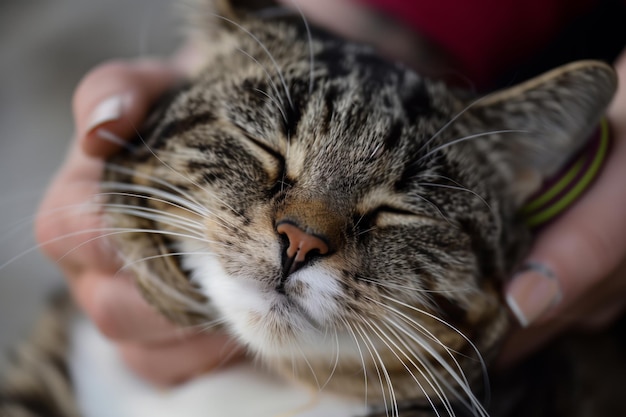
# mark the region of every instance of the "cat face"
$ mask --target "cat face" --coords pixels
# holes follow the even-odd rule
[[[528,244],[528,233],[515,214],[521,202],[581,144],[610,99],[615,82],[610,68],[598,63],[576,64],[510,90],[468,102],[438,82],[427,80],[401,65],[385,61],[368,47],[345,42],[321,32],[308,33],[301,19],[262,20],[221,2],[212,52],[208,52],[206,69],[173,95],[154,114],[133,149],[110,160],[104,189],[113,192],[106,211],[109,224],[124,231],[116,240],[122,256],[132,265],[144,294],[163,314],[183,325],[218,322],[269,363],[310,382],[327,380],[331,389],[362,395],[375,402],[393,395],[400,400],[455,391],[474,402],[466,382],[481,375],[481,355],[489,357],[507,330],[507,317],[500,295],[501,286]]]

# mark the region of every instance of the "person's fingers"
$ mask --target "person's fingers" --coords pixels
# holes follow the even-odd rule
[[[142,124],[153,103],[168,89],[172,87],[182,76],[180,70],[172,65],[167,65],[162,61],[144,59],[132,62],[114,61],[103,64],[89,72],[82,80],[76,90],[73,99],[73,109],[78,139],[84,151],[89,155],[105,158],[117,152],[126,140],[133,137]]]
[[[41,249],[49,258],[63,269],[69,269],[70,275],[75,275],[79,269],[88,264],[92,267],[115,273],[118,267],[114,253],[106,243],[107,232],[103,227],[101,208],[96,196],[99,192],[98,182],[102,172],[103,162],[97,159],[86,157],[75,143],[68,156],[67,162],[52,182],[38,211],[35,223],[35,235]]]
[[[527,326],[541,319],[553,317],[580,297],[590,288],[606,278],[626,256],[626,223],[624,219],[626,196],[624,185],[624,168],[626,164],[626,85],[622,82],[609,111],[609,119],[613,134],[613,147],[601,174],[594,185],[581,200],[553,224],[540,234],[527,259],[529,268],[515,276],[506,290],[506,297],[511,310],[522,325]],[[626,60],[622,60],[618,66],[620,80],[626,81]]]
[[[506,366],[513,363],[539,348],[547,342],[566,330],[592,332],[601,331],[626,309],[626,260],[615,271],[603,280],[602,284],[590,289],[585,292],[585,296],[575,303],[567,307],[549,320],[540,321],[528,328],[516,329],[505,342],[498,361],[500,365]]]
[[[626,207],[626,195],[623,182],[623,172],[626,160],[626,138],[618,138],[604,170],[596,185],[568,212],[539,236],[528,258],[533,267],[517,275],[507,289],[507,300],[512,310],[522,325],[529,325],[548,313],[557,314],[559,310],[557,304],[568,305],[582,295],[586,289],[596,284],[607,276],[620,262],[626,251],[626,223],[624,223],[624,207]]]
[[[85,271],[78,279],[70,281],[74,297],[82,309],[92,320],[103,335],[114,341],[132,341],[150,343],[169,341],[195,333],[191,329],[185,330],[174,325],[147,303],[140,293],[131,277],[121,272],[113,276],[93,270]]]
[[[154,384],[161,386],[171,386],[229,364],[242,358],[244,354],[243,349],[239,346],[228,336],[221,334],[200,334],[193,337],[187,338],[179,343],[175,342],[157,345],[143,345],[134,343],[122,344],[119,347],[123,360],[135,373]]]

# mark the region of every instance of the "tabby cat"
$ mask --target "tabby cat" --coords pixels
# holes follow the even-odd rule
[[[600,381],[570,382],[585,357],[551,352],[503,375],[486,375],[511,322],[501,295],[503,286],[528,248],[531,234],[518,213],[522,203],[582,145],[598,123],[616,88],[616,77],[608,65],[591,61],[572,63],[523,84],[476,99],[379,56],[371,47],[342,40],[309,25],[299,14],[269,13],[265,5],[252,6],[243,1],[217,1],[214,12],[200,14],[198,19],[207,29],[206,68],[162,101],[132,146],[110,160],[101,189],[109,200],[102,205],[116,245],[148,301],[173,322],[182,325],[225,329],[246,346],[258,369],[356,404],[344,416],[427,416],[608,415],[576,403],[569,395]],[[29,354],[19,353],[0,400],[2,417],[93,415],[79,410],[70,392],[81,391],[80,366],[65,354],[78,348],[68,331],[77,327],[56,317],[30,346]],[[300,410],[307,415],[335,415],[312,407]],[[253,398],[253,391],[232,385],[242,398]],[[268,415],[259,402],[246,415]],[[289,400],[286,391],[276,393],[274,403]],[[99,415],[121,415],[104,411]]]

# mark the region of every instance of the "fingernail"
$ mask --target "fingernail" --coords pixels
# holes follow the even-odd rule
[[[550,269],[541,264],[535,263],[527,263],[519,273],[515,275],[507,291],[506,301],[511,311],[515,316],[522,327],[527,327],[533,323],[561,301],[562,293],[558,281]]]
[[[117,120],[121,118],[124,110],[128,103],[128,95],[116,95],[108,98],[99,103],[93,111],[88,119],[87,127],[85,133],[85,135],[95,130],[106,123]]]
[[[100,128],[95,131],[95,135],[100,139],[110,142],[123,147],[127,146],[127,141],[116,135],[109,130],[104,128]]]

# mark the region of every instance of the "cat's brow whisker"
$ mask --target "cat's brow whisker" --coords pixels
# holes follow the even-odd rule
[[[488,208],[493,216],[496,217],[495,213],[493,209],[486,200],[486,199],[476,192],[451,178],[447,176],[439,174],[430,173],[425,176],[428,177],[440,178],[451,182],[457,186],[459,190],[468,192],[474,195],[480,199]],[[431,183],[425,183],[419,182],[418,185],[437,186],[443,186],[443,184]],[[420,175],[418,175],[414,178],[421,179]],[[448,188],[456,189],[454,187],[448,186]]]
[[[309,53],[309,64],[310,68],[309,73],[309,95],[311,95],[313,91],[314,87],[314,66],[315,62],[314,58],[313,42],[312,35],[308,21],[306,17],[302,11],[299,5],[298,0],[291,0],[291,2],[297,10],[305,26],[307,34],[307,38]]]
[[[491,214],[495,217],[495,214],[492,208],[484,198],[474,191],[465,187],[459,186],[454,186],[442,184],[419,182],[418,184],[419,186],[434,187],[445,188],[453,190],[468,192],[473,195],[480,199],[483,204],[488,208]]]
[[[244,32],[258,44],[263,50],[267,55],[272,62],[277,72],[286,94],[287,98],[292,109],[294,109],[294,105],[284,76],[277,62],[273,56],[264,44],[253,34],[247,29],[238,23],[224,16],[218,15],[220,14],[210,13],[215,17],[223,20],[233,25]]]
[[[426,202],[427,203],[436,210],[441,217],[451,226],[456,227],[454,223],[449,220],[445,215],[439,206],[429,199],[420,194],[416,193],[410,193],[410,197],[414,197]]]
[[[276,85],[272,77],[264,65],[256,58],[246,51],[240,48],[236,48],[238,51],[250,59],[256,64],[260,67],[265,74],[276,97],[280,102],[279,108],[284,117],[285,114],[284,109],[284,104],[280,94]],[[285,120],[287,120],[286,117],[285,115]]]
[[[268,98],[269,102],[273,104],[279,111],[281,114],[283,121],[286,125],[288,122],[287,116],[286,116],[285,112],[280,103],[278,103],[276,99],[268,94],[268,93],[258,88],[254,88],[254,92],[255,91],[263,95]]]
[[[490,96],[488,95],[476,99],[470,103],[456,114],[447,122],[440,128],[427,140],[424,143],[418,150],[416,153],[419,154],[435,140],[449,127],[457,120],[468,111],[472,108],[488,97]]]
[[[530,133],[529,131],[516,129],[503,129],[477,133],[452,140],[446,143],[440,145],[434,148],[418,159],[415,163],[415,165],[419,165],[425,159],[439,151],[459,143],[483,137],[487,136],[500,134],[507,133]]]

